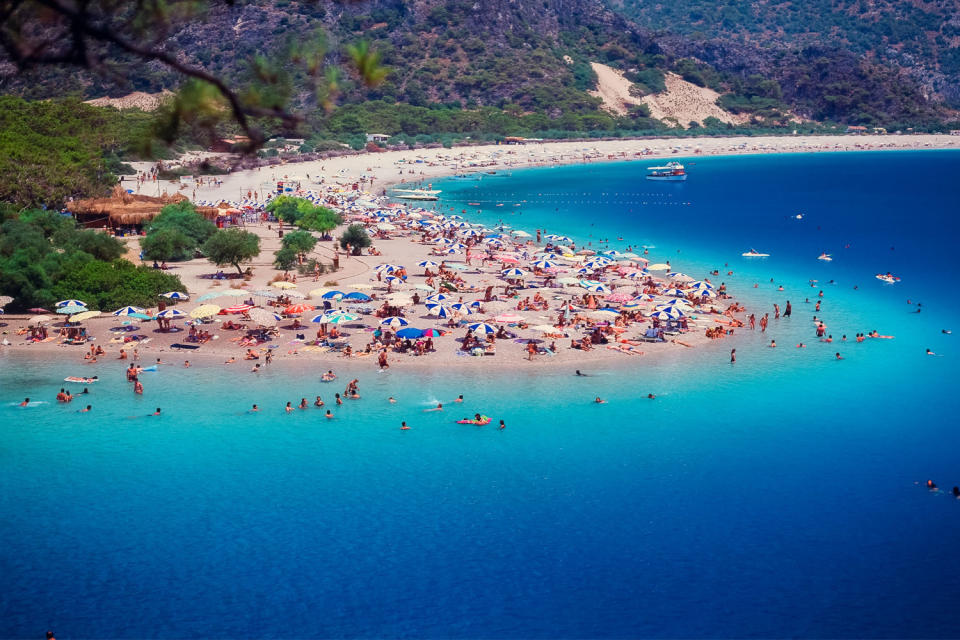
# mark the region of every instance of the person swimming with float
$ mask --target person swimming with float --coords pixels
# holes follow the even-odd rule
[[[410,428],[404,420],[403,422],[402,420],[400,429],[403,430],[410,430]]]

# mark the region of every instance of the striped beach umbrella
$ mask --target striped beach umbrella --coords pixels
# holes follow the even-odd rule
[[[681,297],[685,296],[687,292],[683,290],[676,288],[668,288],[662,292],[662,295]]]
[[[452,298],[443,293],[439,293],[428,296],[425,300],[425,302],[430,303],[438,303]]]
[[[272,286],[279,289],[293,289],[298,286],[294,283],[286,281],[277,281],[270,284]]]
[[[454,311],[459,313],[463,315],[469,315],[474,313],[468,304],[460,303],[454,303],[450,308]]]
[[[101,312],[97,310],[93,310],[89,311],[84,311],[72,316],[70,320],[73,322],[82,322],[91,318],[99,316]]]
[[[244,304],[237,304],[223,309],[221,313],[231,314],[235,314],[244,313],[254,308],[254,305]]]
[[[418,263],[418,266],[424,268],[435,268],[441,266],[437,262],[430,260],[425,260]]]
[[[510,268],[502,271],[501,275],[506,278],[521,278],[527,276],[528,272],[522,269],[516,268]]]
[[[146,310],[139,307],[131,306],[127,306],[113,312],[112,315],[120,317],[121,316],[129,316],[138,313],[142,314]]]
[[[428,305],[428,313],[442,319],[450,317],[454,314],[453,310],[450,308],[440,304],[434,304],[432,305]]]
[[[287,306],[283,311],[284,314],[289,316],[292,315],[300,315],[306,312],[314,310],[314,306],[302,303],[298,303]]]
[[[331,324],[344,324],[348,322],[353,322],[359,319],[359,316],[352,314],[340,312],[335,312],[327,315],[327,322]]]
[[[157,314],[157,318],[167,319],[185,317],[187,314],[177,309],[167,309]]]
[[[86,303],[84,301],[73,299],[58,301],[55,306],[58,308],[71,306],[82,307],[86,307]]]
[[[548,269],[557,267],[559,263],[546,259],[542,259],[533,262],[531,266],[542,269]]]
[[[173,300],[185,300],[189,299],[189,295],[187,293],[178,291],[172,291],[161,294],[161,296]]]
[[[469,330],[478,333],[489,334],[493,334],[497,332],[497,328],[487,323],[480,322],[468,325]]]
[[[393,329],[397,329],[408,326],[409,322],[405,318],[398,316],[392,316],[385,318],[378,323],[381,325]]]
[[[275,326],[283,319],[280,315],[274,312],[265,309],[253,308],[248,313],[251,321],[259,325],[268,326]]]
[[[607,293],[610,291],[608,287],[603,284],[598,283],[596,284],[583,285],[586,290],[595,293]]]

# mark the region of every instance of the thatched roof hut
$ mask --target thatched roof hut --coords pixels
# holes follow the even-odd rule
[[[169,195],[165,193],[158,197],[127,193],[122,187],[116,186],[110,197],[86,199],[72,202],[68,207],[80,223],[86,226],[137,226],[142,225],[154,218],[164,206],[188,200],[183,194]],[[214,221],[217,217],[219,210],[209,207],[197,207],[198,213]]]

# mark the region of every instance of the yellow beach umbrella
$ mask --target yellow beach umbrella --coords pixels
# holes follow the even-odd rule
[[[647,270],[667,270],[671,268],[669,265],[662,263],[654,263],[656,264],[651,264],[647,266]]]
[[[322,296],[323,294],[334,290],[334,289],[327,287],[320,287],[322,288],[317,288],[310,291],[308,295],[312,297],[317,296]]]
[[[87,311],[76,314],[71,317],[71,322],[81,322],[91,318],[99,316],[102,312],[95,310],[90,310],[92,311]]]
[[[218,314],[222,307],[212,304],[206,304],[195,308],[189,314],[191,317],[196,319],[208,317]]]
[[[297,285],[293,283],[285,281],[279,281],[271,283],[271,286],[281,289],[293,289],[297,287]]]

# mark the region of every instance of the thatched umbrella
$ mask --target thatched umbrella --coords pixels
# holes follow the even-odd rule
[[[140,225],[154,218],[164,206],[189,200],[181,194],[169,195],[165,193],[158,197],[128,193],[117,185],[110,197],[85,199],[72,202],[68,207],[79,221],[90,224],[102,222],[107,226]],[[216,219],[218,214],[217,209],[208,207],[198,207],[197,212],[210,219]]]

